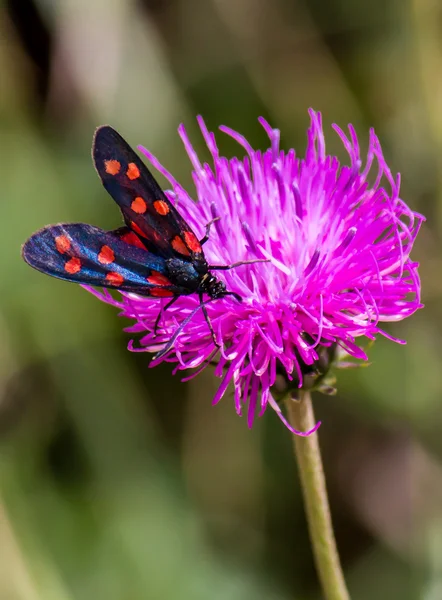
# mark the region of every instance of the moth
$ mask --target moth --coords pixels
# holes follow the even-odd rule
[[[200,305],[181,325],[179,329],[158,356],[169,350],[179,332],[198,309],[202,309],[215,343],[216,339],[207,313],[204,295],[209,296],[210,301],[231,295],[241,302],[241,296],[227,290],[225,284],[214,276],[211,271],[229,269],[259,260],[243,261],[228,265],[208,265],[202,247],[208,240],[212,221],[207,224],[204,237],[199,240],[188,224],[169,200],[147,167],[120,134],[111,127],[106,125],[96,129],[92,149],[93,163],[105,188],[120,208],[126,226],[109,231],[85,223],[76,223],[49,225],[33,234],[23,245],[23,258],[32,267],[51,276],[77,283],[108,288],[154,298],[170,298],[161,311],[164,311],[181,295],[198,294]],[[160,310],[155,327],[161,314]]]

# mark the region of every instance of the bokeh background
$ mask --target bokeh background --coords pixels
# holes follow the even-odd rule
[[[256,119],[261,114],[282,131],[282,145],[304,151],[308,106],[323,112],[329,151],[344,156],[330,123],[354,123],[365,148],[370,125],[376,128],[392,170],[402,172],[402,198],[428,217],[415,249],[414,259],[420,261],[425,309],[387,330],[409,341],[404,347],[380,338],[371,350],[371,368],[340,373],[337,397],[318,396],[315,400],[336,533],[353,600],[437,600],[442,598],[442,371],[441,367],[442,91],[441,4],[433,0],[14,0],[0,2],[0,274],[0,600],[30,600],[321,599],[312,559],[289,434],[270,410],[251,431],[235,413],[231,396],[212,408],[211,401],[217,382],[210,371],[185,384],[166,367],[148,370],[149,355],[128,353],[122,318],[79,287],[40,275],[22,262],[19,247],[33,231],[51,222],[84,221],[111,229],[120,223],[118,210],[102,188],[89,160],[93,128],[108,121],[132,143],[147,145],[184,185],[191,187],[190,166],[175,130],[184,121],[198,150],[203,148],[194,115],[203,114],[211,129],[223,123],[244,133],[254,146],[266,148],[266,138]],[[229,156],[235,147],[220,133],[218,143]]]

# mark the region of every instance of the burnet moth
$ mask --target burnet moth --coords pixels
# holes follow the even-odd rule
[[[51,276],[77,283],[109,288],[155,298],[171,298],[158,314],[156,326],[162,313],[181,295],[198,294],[200,301],[199,306],[186,318],[166,345],[156,356],[164,355],[171,347],[182,329],[190,320],[198,309],[202,309],[214,341],[218,346],[205,306],[210,301],[230,295],[241,301],[237,293],[227,291],[224,283],[211,274],[210,270],[226,270],[244,264],[263,261],[244,261],[229,265],[208,265],[202,247],[208,239],[211,222],[206,225],[206,234],[200,241],[166,196],[147,167],[119,133],[109,126],[101,126],[95,132],[92,149],[94,165],[105,188],[119,206],[126,225],[115,230],[105,231],[89,224],[77,223],[50,225],[33,234],[23,245],[23,258],[32,267]],[[205,293],[211,300],[203,301]]]

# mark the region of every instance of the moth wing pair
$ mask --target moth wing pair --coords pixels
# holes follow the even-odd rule
[[[119,206],[127,226],[108,232],[87,224],[64,224],[48,226],[37,232],[28,239],[23,248],[23,258],[34,268],[56,277],[74,282],[118,289],[150,296],[175,296],[184,292],[166,276],[166,259],[174,257],[189,263],[203,255],[200,244],[187,224],[167,198],[148,169],[124,139],[112,127],[104,126],[97,129],[94,140],[92,153],[95,166],[104,186]]]

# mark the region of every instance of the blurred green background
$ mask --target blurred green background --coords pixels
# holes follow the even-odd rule
[[[203,150],[194,115],[203,114],[212,130],[222,123],[242,131],[255,147],[266,148],[266,138],[256,119],[261,114],[282,131],[282,145],[304,151],[308,106],[323,112],[329,151],[345,156],[329,124],[353,122],[365,148],[370,125],[375,127],[392,170],[402,172],[402,198],[428,217],[412,257],[420,262],[425,310],[387,330],[409,341],[405,347],[380,339],[371,351],[372,367],[340,374],[338,397],[316,397],[316,412],[323,421],[320,434],[338,543],[353,600],[438,600],[442,598],[442,380],[441,357],[442,111],[442,5],[434,0],[13,0],[0,2],[0,170],[1,174],[0,419],[0,600],[199,600],[320,599],[288,433],[271,410],[249,432],[245,420],[236,417],[231,396],[210,407],[217,382],[209,370],[187,384],[165,367],[148,370],[149,355],[126,352],[128,337],[114,308],[102,304],[77,286],[51,279],[31,270],[20,258],[20,245],[36,229],[53,222],[84,221],[109,229],[121,223],[118,210],[101,186],[90,161],[93,128],[108,121],[133,144],[144,143],[191,190],[190,166],[175,130],[184,121],[198,149]],[[219,134],[220,148],[230,155],[235,147]]]

